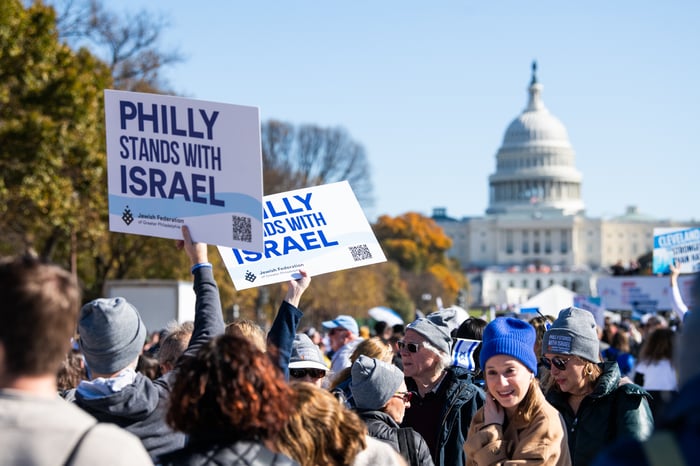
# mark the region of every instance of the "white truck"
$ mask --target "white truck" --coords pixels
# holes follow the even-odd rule
[[[180,323],[189,320],[194,320],[195,302],[195,295],[192,282],[173,280],[110,280],[106,281],[104,288],[104,297],[123,297],[138,310],[149,334],[165,328],[169,322],[176,321]]]

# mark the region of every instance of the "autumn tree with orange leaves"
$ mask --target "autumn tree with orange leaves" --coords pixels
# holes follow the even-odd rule
[[[429,295],[433,298],[441,298],[445,306],[455,303],[460,292],[467,289],[467,280],[458,263],[446,255],[451,245],[451,240],[432,219],[415,212],[410,212],[397,217],[381,216],[373,226],[374,232],[383,248],[388,260],[398,263],[401,280],[412,302],[425,313],[436,310],[435,301],[427,302],[423,297]]]

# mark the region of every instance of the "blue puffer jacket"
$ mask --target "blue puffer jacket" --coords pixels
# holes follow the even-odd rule
[[[654,427],[654,422],[648,402],[649,394],[643,389],[625,378],[621,378],[619,368],[616,362],[605,362],[599,364],[603,371],[592,393],[583,399],[577,413],[573,412],[567,401],[569,395],[556,390],[550,390],[545,398],[563,415],[568,432],[568,442],[573,466],[589,466],[599,452],[619,439],[628,437],[639,440],[643,440],[649,437]]]

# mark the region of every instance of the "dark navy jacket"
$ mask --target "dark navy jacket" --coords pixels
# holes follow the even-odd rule
[[[165,419],[169,397],[175,375],[171,372],[153,381],[138,372],[133,383],[122,390],[102,397],[84,397],[79,390],[75,390],[75,403],[96,418],[100,422],[108,422],[120,426],[140,438],[152,458],[184,447],[186,438],[184,433],[172,431],[167,425]],[[219,293],[211,268],[201,267],[194,271],[194,289],[196,296],[194,328],[190,342],[182,358],[194,356],[202,346],[212,338],[225,332]]]

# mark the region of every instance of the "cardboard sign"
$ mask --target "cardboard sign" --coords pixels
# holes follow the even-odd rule
[[[110,231],[177,239],[182,239],[181,226],[187,224],[195,241],[262,251],[262,166],[259,108],[202,101],[162,95],[109,90],[105,90],[105,101]]]
[[[240,290],[275,283],[284,282],[299,277],[298,270],[304,268],[312,277],[324,273],[378,263],[387,261],[384,254],[348,182],[344,181],[264,197],[264,253],[222,247],[218,248],[236,289]]]
[[[681,273],[690,273],[700,271],[700,228],[654,228],[654,242],[652,272],[656,274],[665,274],[670,273],[669,266],[674,263],[679,266]]]

